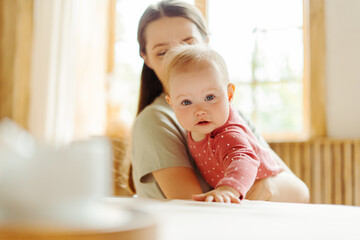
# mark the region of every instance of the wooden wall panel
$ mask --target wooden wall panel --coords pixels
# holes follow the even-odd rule
[[[288,143],[290,142],[276,143],[269,143],[272,148],[284,161],[297,176],[308,186],[310,193],[310,203],[336,204],[355,205],[360,206],[360,140],[343,140],[321,139],[317,139],[309,141]]]

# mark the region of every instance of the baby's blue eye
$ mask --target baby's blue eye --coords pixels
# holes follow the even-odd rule
[[[214,99],[216,97],[213,95],[208,95],[207,97],[206,95],[205,101],[210,101]]]
[[[185,100],[180,103],[185,106],[192,104],[191,103],[191,101],[187,100]]]

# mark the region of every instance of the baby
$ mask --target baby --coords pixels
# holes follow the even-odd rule
[[[224,60],[218,53],[206,46],[199,45],[184,45],[173,48],[167,52],[164,59],[165,77],[163,85],[166,93],[166,100],[173,109],[180,124],[188,133],[188,147],[204,179],[215,189],[203,194],[193,195],[193,199],[198,201],[239,203],[241,199],[245,198],[247,193],[256,180],[271,177],[282,171],[281,167],[277,165],[269,151],[262,146],[245,122],[231,105],[236,86],[229,82],[229,77]]]

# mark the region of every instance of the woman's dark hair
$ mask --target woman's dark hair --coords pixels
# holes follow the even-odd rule
[[[187,19],[194,23],[205,40],[208,35],[205,21],[200,12],[196,7],[192,5],[185,2],[174,0],[163,0],[154,5],[150,5],[144,12],[139,22],[138,29],[138,35],[137,35],[140,51],[140,53],[146,54],[146,38],[145,34],[146,28],[148,24],[165,16],[168,17],[182,17]],[[153,70],[151,69],[144,63],[141,75],[141,79],[140,88],[138,108],[137,114],[139,114],[145,107],[153,102],[155,98],[161,94],[164,88]]]

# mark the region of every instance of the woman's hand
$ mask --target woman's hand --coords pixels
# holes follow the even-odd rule
[[[198,201],[213,202],[232,203],[240,203],[240,199],[239,198],[240,194],[236,190],[231,187],[227,186],[220,186],[215,189],[206,193],[194,195],[192,196],[193,200]]]

